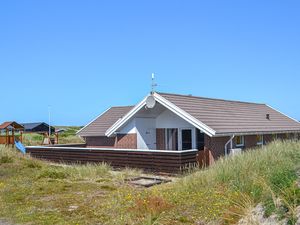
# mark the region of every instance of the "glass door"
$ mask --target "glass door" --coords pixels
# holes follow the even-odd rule
[[[166,150],[178,150],[178,129],[176,128],[169,128],[167,129],[166,130],[166,134],[165,138],[166,142]]]
[[[189,150],[193,148],[192,139],[192,129],[181,129],[181,146],[182,144],[181,149],[184,150]]]

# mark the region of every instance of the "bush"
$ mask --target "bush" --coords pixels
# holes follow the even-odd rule
[[[13,163],[13,158],[9,156],[5,155],[3,156],[1,156],[0,159],[0,164],[9,163]]]
[[[25,161],[25,166],[29,168],[35,168],[39,169],[42,168],[42,163],[39,161],[34,159],[30,159]]]
[[[48,167],[41,171],[41,174],[37,177],[39,178],[43,178],[60,179],[64,179],[68,177],[68,174],[64,171],[58,168]]]

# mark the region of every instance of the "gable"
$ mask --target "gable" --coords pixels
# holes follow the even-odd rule
[[[157,93],[153,93],[148,95],[143,99],[143,100],[134,107],[121,119],[115,122],[105,133],[105,135],[109,137],[115,133],[119,128],[123,126],[141,110],[146,107],[146,102],[148,97],[151,96],[155,99],[155,101],[159,103],[164,107],[168,109],[184,120],[186,121],[193,126],[197,128],[209,136],[213,136],[216,132],[211,128],[205,124],[195,118],[186,112],[169,101],[168,101],[158,94]]]

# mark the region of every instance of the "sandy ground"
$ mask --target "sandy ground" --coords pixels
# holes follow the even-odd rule
[[[13,224],[9,223],[6,221],[0,219],[0,225],[11,225]]]

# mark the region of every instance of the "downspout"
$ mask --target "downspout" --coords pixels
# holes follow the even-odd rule
[[[225,156],[227,156],[228,152],[228,147],[227,147],[230,142],[230,146],[232,150],[233,146],[233,145],[232,141],[235,136],[236,135],[232,135],[231,137],[226,143],[224,147],[225,151]]]

